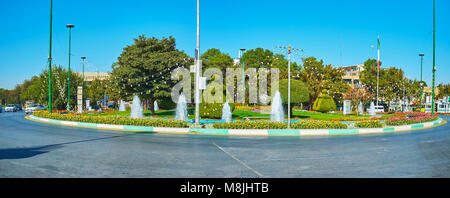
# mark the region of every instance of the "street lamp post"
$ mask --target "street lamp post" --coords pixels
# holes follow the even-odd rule
[[[291,53],[294,51],[303,51],[302,49],[292,48],[291,45],[289,45],[286,47],[280,46],[276,46],[276,48],[286,49],[288,51],[286,51],[288,55],[288,100],[287,104],[288,106],[288,128],[290,128],[290,90],[291,92],[290,85],[290,77],[291,73],[290,71]]]
[[[66,27],[69,28],[69,58],[68,75],[68,99],[67,110],[70,111],[70,77],[71,73],[70,68],[71,49],[71,29],[75,26],[71,24],[67,24]]]
[[[200,67],[200,0],[197,0],[197,38],[196,55],[196,59],[195,78],[195,125],[197,126],[199,123],[199,119],[200,115],[199,110],[200,97],[199,90]]]
[[[49,73],[48,71],[49,79],[49,84],[48,88],[49,92],[48,99],[48,107],[49,113],[52,113],[52,97],[51,90],[52,92],[51,77],[51,71],[52,53],[52,0],[51,0],[50,13],[50,32],[49,49],[48,61],[49,63]]]
[[[434,116],[434,107],[435,101],[434,103],[435,93],[435,73],[436,69],[435,60],[435,0],[433,0],[433,61],[432,78],[432,108],[431,110],[432,114],[430,115]]]
[[[85,61],[86,57],[81,57],[82,61],[82,100],[83,102],[84,94],[84,69]]]
[[[242,78],[242,84],[243,84],[242,86],[244,90],[241,92],[244,94],[242,98],[242,104],[246,103],[245,102],[245,84],[244,69],[244,51],[247,49],[243,48],[242,48],[240,49],[241,53],[241,62]]]
[[[420,83],[421,87],[420,94],[419,105],[420,109],[419,107],[420,110],[419,110],[421,113],[422,105],[422,101],[423,87],[422,72],[422,68],[423,58],[424,54],[419,54],[419,55],[421,58],[421,68]]]

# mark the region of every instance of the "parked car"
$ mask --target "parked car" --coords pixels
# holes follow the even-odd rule
[[[33,111],[40,110],[45,110],[45,107],[42,105],[37,104],[33,104],[31,105],[25,109],[25,113],[28,114],[33,113]]]
[[[16,105],[11,104],[7,104],[5,107],[5,112],[16,112],[17,110],[15,106]]]
[[[382,106],[375,106],[375,112],[384,112],[384,107]]]
[[[3,111],[3,108],[0,104],[0,113],[4,112]]]
[[[21,105],[16,105],[16,110],[18,111],[22,111],[23,110]]]

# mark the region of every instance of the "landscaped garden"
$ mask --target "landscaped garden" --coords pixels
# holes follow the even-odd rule
[[[379,128],[389,126],[395,126],[420,123],[433,121],[438,119],[438,115],[432,116],[428,113],[406,112],[407,113],[399,112],[388,114],[381,114],[376,116],[360,115],[355,114],[345,115],[339,112],[333,113],[325,113],[310,111],[302,111],[294,110],[290,127],[292,129],[337,129],[360,128]],[[80,114],[69,113],[65,112],[53,113],[51,114],[46,111],[35,111],[33,115],[39,117],[60,120],[104,124],[129,125],[143,126],[188,128],[191,124],[187,121],[174,120],[175,110],[163,110],[157,111],[152,115],[150,111],[144,111],[145,119],[139,119],[129,118],[131,111],[118,111],[108,110],[100,113],[96,112],[91,112]],[[233,122],[219,122],[205,125],[206,128],[225,129],[288,129],[288,122],[278,122],[270,121],[270,114],[257,110],[262,107],[240,107],[232,112]],[[189,107],[189,119],[193,119],[193,109]]]

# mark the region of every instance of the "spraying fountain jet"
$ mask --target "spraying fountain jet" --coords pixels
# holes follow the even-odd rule
[[[271,109],[271,121],[282,122],[284,121],[284,113],[283,109],[281,96],[279,92],[280,91],[276,91],[276,92],[272,100]]]
[[[126,103],[122,100],[121,99],[119,106],[119,111],[126,111],[125,104]]]
[[[374,116],[372,115],[376,115],[375,110],[374,102],[371,102],[369,110],[368,109],[369,115]]]
[[[154,111],[159,111],[159,107],[157,102],[155,99],[154,104]]]
[[[175,120],[179,120],[186,121],[188,120],[188,116],[187,109],[186,99],[183,93],[179,96],[176,109],[176,113]]]
[[[140,100],[138,96],[134,94],[131,109],[131,118],[143,118],[143,108]]]
[[[229,105],[228,102],[225,102],[222,109],[222,121],[227,122],[231,122],[232,120],[232,113]]]

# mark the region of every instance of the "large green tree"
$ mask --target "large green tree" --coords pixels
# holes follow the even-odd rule
[[[437,97],[441,98],[446,95],[450,95],[450,84],[444,84],[442,83],[437,86],[439,90],[439,95],[438,93]]]
[[[292,110],[294,106],[294,105],[298,105],[309,101],[309,97],[308,88],[305,83],[299,80],[291,80],[291,84],[290,86],[291,88],[290,107],[289,111],[292,116]],[[287,79],[283,79],[279,81],[279,87],[283,105],[285,109],[284,113],[285,112],[287,112],[288,96],[288,81]]]
[[[302,81],[307,83],[310,96],[309,98],[310,108],[323,89],[327,89],[329,94],[336,102],[341,103],[343,94],[347,92],[350,87],[341,79],[344,74],[342,68],[335,68],[330,65],[324,65],[323,60],[318,61],[315,57],[309,57],[303,59],[303,69],[300,73],[299,76]]]
[[[144,35],[135,38],[133,44],[125,47],[115,63],[112,65],[113,71],[111,77],[112,84],[117,88],[121,99],[130,100],[134,94],[138,95],[141,99],[150,104],[152,112],[154,112],[153,103],[156,100],[171,100],[171,95],[172,87],[175,85],[176,81],[171,80],[171,71],[178,67],[182,66],[189,69],[189,66],[193,64],[193,59],[189,57],[182,51],[176,49],[175,39],[172,37],[159,39],[154,37],[148,38]]]

